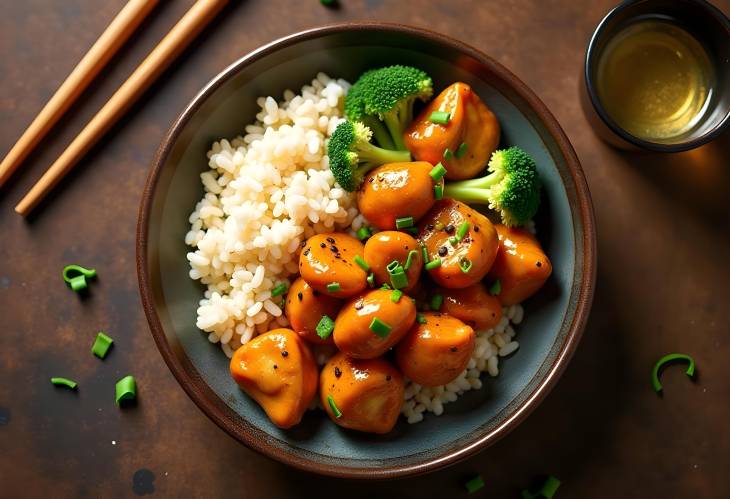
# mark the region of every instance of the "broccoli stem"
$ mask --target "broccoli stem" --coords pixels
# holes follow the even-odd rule
[[[447,197],[467,203],[490,204],[490,201],[487,196],[488,189],[501,181],[504,175],[500,172],[495,172],[479,178],[452,182],[446,182],[443,195]]]
[[[363,116],[361,121],[370,128],[376,141],[377,141],[379,146],[386,149],[395,149],[395,145],[392,140],[388,131],[384,125],[378,120],[371,116]]]
[[[356,151],[361,162],[380,164],[399,162],[407,162],[411,160],[410,152],[406,150],[392,150],[386,149],[376,146],[369,142],[359,141],[356,146]]]
[[[407,149],[402,137],[404,130],[401,120],[396,112],[389,112],[384,115],[383,119],[392,139],[394,144],[397,149],[402,151]]]

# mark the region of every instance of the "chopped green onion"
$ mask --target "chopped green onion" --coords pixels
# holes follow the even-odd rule
[[[439,162],[438,164],[433,167],[429,174],[431,178],[435,181],[439,181],[443,178],[447,171],[445,167]]]
[[[360,255],[356,255],[354,258],[355,263],[359,266],[365,271],[368,272],[370,269],[369,265],[366,262]]]
[[[653,368],[651,377],[653,389],[658,393],[662,391],[663,387],[659,379],[660,372],[666,364],[678,361],[685,361],[690,364],[685,372],[688,377],[693,377],[695,372],[695,360],[690,356],[685,354],[673,353],[664,356],[656,362]]]
[[[424,263],[428,263],[429,262],[429,258],[428,251],[425,245],[422,245],[421,247],[422,257],[424,261]]]
[[[458,159],[462,158],[466,153],[468,148],[468,146],[466,142],[462,142],[464,143],[461,143],[454,155]]]
[[[496,279],[491,285],[488,290],[491,295],[495,296],[500,294],[501,292],[501,283],[500,279]]]
[[[395,289],[400,289],[408,286],[408,279],[406,275],[403,267],[399,265],[399,267],[393,272],[389,272],[392,287]]]
[[[64,386],[70,389],[76,389],[77,385],[75,381],[62,377],[52,377],[50,382],[54,385],[59,386]]]
[[[458,244],[459,240],[457,236],[450,236],[448,239],[449,243],[453,246],[455,246]]]
[[[357,238],[361,240],[361,241],[366,239],[370,237],[372,234],[371,230],[368,227],[364,226],[359,229],[356,233]]]
[[[390,273],[391,273],[397,270],[398,266],[400,266],[400,264],[398,260],[393,260],[386,266],[386,270]]]
[[[372,272],[368,275],[366,280],[369,287],[372,288],[375,286],[375,280],[374,275]]]
[[[528,490],[522,490],[521,494],[523,499],[552,499],[557,491],[561,484],[560,480],[553,476],[549,476],[537,492],[533,494]]]
[[[339,283],[337,282],[328,283],[326,288],[329,293],[335,293],[340,291],[341,287]]]
[[[442,125],[446,125],[449,123],[451,115],[447,112],[441,111],[433,111],[429,117],[429,121],[438,124]]]
[[[444,300],[443,296],[439,294],[435,294],[432,298],[430,304],[431,309],[436,311],[440,310]]]
[[[271,293],[271,296],[274,297],[281,295],[287,290],[287,285],[284,283],[280,283],[275,287],[274,287]]]
[[[465,482],[464,486],[469,494],[471,494],[481,489],[486,485],[481,475],[476,475],[476,476]]]
[[[397,303],[398,303],[402,296],[403,296],[403,292],[397,289],[391,292],[390,298],[392,302]]]
[[[391,286],[386,283],[384,283],[381,285],[381,289],[386,290],[390,290],[392,289]]]
[[[444,225],[441,221],[437,221],[435,224],[435,229],[438,230],[442,230],[444,229]]]
[[[427,319],[426,318],[423,314],[419,313],[417,313],[416,317],[416,321],[420,324],[425,324],[427,323]]]
[[[471,260],[470,259],[466,257],[462,257],[459,262],[459,266],[462,272],[464,273],[468,273],[471,269],[473,264]]]
[[[443,187],[441,184],[437,184],[433,186],[434,192],[434,196],[435,200],[441,200],[443,197]]]
[[[62,276],[64,280],[74,291],[79,292],[86,289],[88,284],[87,280],[95,277],[96,273],[95,269],[87,269],[79,265],[71,264],[73,265],[68,265],[63,269]]]
[[[437,268],[441,266],[441,262],[442,263],[440,258],[435,258],[435,259],[429,262],[425,265],[426,270],[432,270]]]
[[[417,257],[418,253],[416,250],[412,250],[408,253],[404,267],[404,270],[408,271],[411,265],[412,265],[413,261],[414,258]]]
[[[133,376],[129,375],[121,379],[117,382],[115,387],[116,397],[116,401],[117,405],[121,405],[121,401],[132,400],[136,398],[137,390],[136,381]]]
[[[412,216],[406,216],[408,217],[404,217],[396,218],[396,228],[399,229],[403,229],[414,226],[414,220]]]
[[[332,333],[334,329],[334,321],[327,315],[323,315],[318,323],[316,327],[316,332],[319,338],[324,340],[328,338]]]
[[[113,342],[113,339],[102,332],[98,332],[92,347],[91,352],[99,358],[104,359]]]
[[[458,240],[462,240],[469,230],[470,226],[469,222],[464,222],[462,223],[461,223],[457,230],[456,236]]]
[[[446,160],[450,160],[453,156],[453,154],[448,147],[444,150],[443,157]]]
[[[332,395],[328,395],[327,400],[328,400],[328,404],[333,413],[334,417],[339,419],[342,415],[342,413],[337,406]]]
[[[374,317],[369,325],[369,329],[380,338],[385,338],[391,333],[392,327],[379,319],[380,318]]]

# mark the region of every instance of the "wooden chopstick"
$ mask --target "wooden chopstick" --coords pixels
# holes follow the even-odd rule
[[[160,42],[130,76],[119,88],[32,188],[14,209],[17,213],[26,216],[77,163],[80,159],[125,113],[132,105],[226,4],[229,0],[198,0]]]
[[[78,64],[18,140],[0,164],[0,187],[14,173],[33,149],[71,106],[141,23],[160,0],[130,0],[113,20]]]

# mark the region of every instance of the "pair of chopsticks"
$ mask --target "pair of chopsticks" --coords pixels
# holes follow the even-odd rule
[[[31,189],[15,208],[16,212],[23,216],[29,214],[35,207],[128,110],[136,101],[219,12],[229,0],[197,0],[194,4],[125,81]],[[27,156],[72,104],[157,4],[159,0],[130,0],[71,73],[0,164],[0,187],[17,170]]]

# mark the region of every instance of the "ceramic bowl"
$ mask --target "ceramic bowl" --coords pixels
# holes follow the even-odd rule
[[[435,470],[472,455],[502,437],[521,422],[555,385],[576,347],[586,321],[592,299],[595,277],[595,230],[589,193],[578,159],[563,131],[543,103],[512,73],[480,51],[446,36],[408,26],[376,23],[348,23],[313,29],[272,42],[241,58],[218,75],[188,105],[167,134],[152,165],[140,207],[137,248],[139,282],[144,308],[157,346],[176,379],[201,410],[229,434],[251,448],[296,468],[328,475],[361,478],[383,478],[410,475]],[[189,228],[188,216],[203,193],[199,174],[207,168],[206,152],[213,140],[240,135],[245,124],[254,120],[258,95],[281,96],[286,88],[298,89],[320,71],[352,81],[366,69],[396,63],[414,65],[432,74],[437,92],[454,81],[468,82],[500,118],[503,145],[520,145],[536,159],[544,187],[543,201],[536,222],[539,238],[553,263],[554,273],[542,291],[525,304],[526,316],[518,331],[520,350],[500,362],[500,375],[494,379],[484,375],[484,388],[467,393],[438,416],[428,415],[422,423],[411,425],[401,420],[390,434],[379,436],[344,430],[329,421],[321,411],[310,411],[296,428],[286,431],[274,426],[255,402],[248,398],[230,378],[227,357],[194,326],[202,287],[189,278],[184,237]]]

